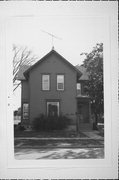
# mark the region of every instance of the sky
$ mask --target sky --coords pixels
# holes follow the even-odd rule
[[[46,54],[51,50],[52,46],[52,37],[47,33],[50,33],[54,35],[59,38],[54,38],[54,48],[69,61],[74,65],[81,64],[83,59],[85,58],[80,55],[83,52],[90,52],[94,46],[98,43],[103,42],[104,29],[103,27],[104,23],[102,18],[82,18],[74,16],[62,16],[64,17],[56,16],[42,16],[44,17],[34,18],[26,18],[20,17],[22,18],[15,18],[17,19],[12,22],[12,34],[13,34],[12,38],[13,44],[19,45],[22,46],[26,46],[33,51],[33,53],[37,55],[40,58]]]
[[[81,55],[80,54],[84,52],[89,53],[97,43],[103,43],[104,41],[104,30],[105,32],[104,25],[104,20],[102,17],[90,16],[91,17],[85,16],[79,16],[75,14],[75,10],[77,10],[77,7],[75,7],[70,11],[73,11],[69,14],[65,13],[65,7],[62,11],[62,15],[53,15],[51,12],[54,11],[54,7],[50,7],[50,9],[49,13],[43,14],[36,17],[37,16],[17,16],[10,21],[9,26],[9,34],[12,45],[13,44],[26,47],[31,50],[32,50],[33,54],[37,55],[40,59],[52,49],[52,37],[47,33],[50,33],[54,35],[59,38],[54,38],[53,43],[54,49],[66,59],[71,63],[74,65],[81,64],[83,61],[85,57]],[[14,96],[14,107],[12,108],[17,109],[20,105],[21,101],[20,96],[20,88],[19,88],[15,91]],[[39,7],[39,11],[42,10],[42,6],[41,9]],[[60,8],[57,10],[60,11]]]

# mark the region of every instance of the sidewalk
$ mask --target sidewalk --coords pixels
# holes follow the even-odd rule
[[[103,140],[105,138],[103,137],[99,135],[98,136],[98,131],[93,131],[95,130],[91,131],[82,131],[83,135],[84,134],[89,138],[100,140]]]

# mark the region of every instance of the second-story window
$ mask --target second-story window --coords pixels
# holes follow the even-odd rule
[[[57,75],[57,90],[64,90],[64,75]]]
[[[77,94],[80,95],[81,95],[81,83],[77,83]]]
[[[47,74],[43,75],[42,76],[42,90],[50,90],[50,75],[45,75]]]

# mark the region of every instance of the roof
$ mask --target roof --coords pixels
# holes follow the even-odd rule
[[[76,65],[78,66],[75,66],[82,74],[78,80],[89,80],[89,75],[85,67],[81,65],[82,66]]]
[[[61,57],[62,60],[67,64],[81,76],[82,74],[80,70],[79,70],[68,61],[66,59],[53,49],[52,50],[38,61],[24,72],[24,76],[27,78],[31,70],[35,68],[36,66],[40,64],[45,60],[52,54],[56,54],[57,56]]]
[[[24,72],[31,66],[29,65],[22,65],[19,70],[17,74],[17,78],[16,76],[17,80],[25,80],[26,79],[24,75]]]

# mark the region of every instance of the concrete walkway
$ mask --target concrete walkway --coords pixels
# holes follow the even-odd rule
[[[99,135],[98,136],[98,131],[83,131],[81,132],[87,136],[92,139],[103,140],[105,138],[103,137]]]

